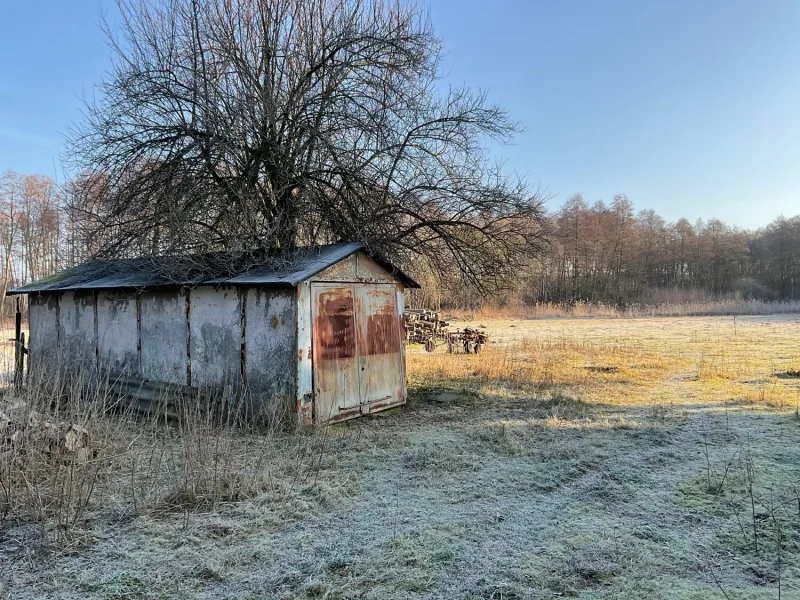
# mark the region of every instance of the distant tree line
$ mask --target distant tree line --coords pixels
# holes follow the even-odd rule
[[[800,216],[789,218],[779,217],[762,229],[750,231],[730,226],[717,219],[692,223],[684,218],[669,223],[652,210],[634,211],[633,203],[620,194],[609,204],[599,201],[589,206],[580,196],[573,196],[556,212],[550,216],[550,251],[534,264],[526,288],[522,290],[522,301],[567,303],[579,301],[624,304],[634,302],[654,303],[663,300],[687,298],[692,295],[683,292],[702,292],[705,296],[715,298],[732,296],[772,300],[800,298]]]
[[[0,290],[2,302],[2,316],[10,316],[12,309],[5,296],[7,291],[13,287],[47,276],[57,271],[64,265],[68,246],[66,214],[62,196],[52,178],[42,175],[23,175],[10,170],[0,174],[0,268]]]
[[[529,305],[548,302],[562,304],[581,302],[626,305],[635,303],[650,304],[736,297],[746,299],[781,300],[800,299],[800,215],[791,218],[779,217],[764,228],[752,231],[731,226],[718,219],[692,222],[684,218],[669,223],[653,210],[635,211],[633,204],[623,195],[618,195],[608,204],[602,201],[589,204],[578,194],[547,216],[548,249],[540,256],[535,258],[504,293],[489,300],[494,305]],[[437,287],[432,280],[419,302],[448,307],[472,308],[487,303],[466,280],[454,286]]]

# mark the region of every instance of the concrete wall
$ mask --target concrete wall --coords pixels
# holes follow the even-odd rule
[[[200,287],[191,291],[190,304],[190,344],[191,378],[192,385],[199,387],[224,384],[238,386],[242,384],[241,369],[242,328],[241,294],[234,287],[228,287],[216,289],[211,287]]]
[[[54,367],[57,361],[86,368],[94,368],[99,360],[102,367],[114,374],[134,374],[138,372],[138,344],[136,300],[134,295],[102,292],[65,292],[33,295],[29,299],[29,325],[31,334],[28,342],[32,371],[42,367]],[[97,306],[96,312],[94,306],[96,300]]]
[[[189,382],[190,367],[187,354],[188,333],[187,320],[187,299],[184,291],[170,290],[144,292],[140,300],[141,377],[156,381],[184,385]]]
[[[30,352],[30,368],[33,372],[52,364],[57,360],[58,324],[57,316],[58,310],[58,294],[32,294],[29,299],[29,338],[27,342]]]
[[[248,287],[245,292],[245,364],[246,382],[255,409],[264,415],[294,409],[297,354],[296,333],[296,292],[294,288],[273,290]]]
[[[92,292],[80,292],[65,292],[61,294],[59,302],[59,318],[58,347],[60,359],[80,368],[92,368],[96,363],[94,296]]]
[[[137,317],[137,306],[138,300],[135,293],[127,292],[103,292],[97,294],[97,334],[98,356],[101,368],[114,375],[124,375],[128,376],[138,374],[139,370],[139,360],[138,351],[139,341]]]

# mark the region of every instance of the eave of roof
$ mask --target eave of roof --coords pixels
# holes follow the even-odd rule
[[[250,267],[235,275],[216,275],[200,268],[193,269],[193,257],[177,257],[185,262],[186,274],[177,278],[163,275],[155,268],[159,262],[167,264],[176,257],[160,257],[140,259],[101,260],[90,262],[9,291],[6,295],[86,290],[115,289],[148,289],[208,285],[217,286],[222,285],[268,287],[293,287],[357,252],[366,250],[362,243],[352,242],[305,248],[305,253],[292,262],[277,266],[273,265]],[[407,287],[420,288],[419,284],[382,257],[372,255],[373,259]]]

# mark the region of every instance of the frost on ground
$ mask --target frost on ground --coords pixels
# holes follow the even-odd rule
[[[790,319],[736,320],[724,318],[504,322],[495,326],[515,330],[513,341],[492,345],[480,356],[409,353],[410,406],[394,413],[339,425],[318,433],[316,471],[300,480],[283,479],[251,498],[203,509],[134,511],[124,506],[98,507],[65,546],[43,544],[39,527],[6,521],[0,542],[0,575],[10,598],[248,598],[252,599],[305,598],[778,598],[800,597],[800,423],[798,419],[800,351],[796,349],[800,323]]]

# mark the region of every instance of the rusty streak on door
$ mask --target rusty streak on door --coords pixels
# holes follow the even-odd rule
[[[316,422],[334,421],[367,413],[374,409],[401,403],[404,397],[403,386],[403,361],[396,295],[396,286],[392,284],[328,284],[314,283],[312,287],[314,365],[315,417]]]
[[[359,409],[358,363],[356,345],[355,312],[353,292],[351,286],[334,284],[313,284],[312,289],[313,324],[312,334],[314,353],[313,371],[315,392],[315,417],[318,422],[335,420],[350,409]]]
[[[396,287],[392,284],[355,285],[360,384],[359,389],[363,415],[375,408],[400,403],[403,399],[403,372],[400,331],[397,325]]]

